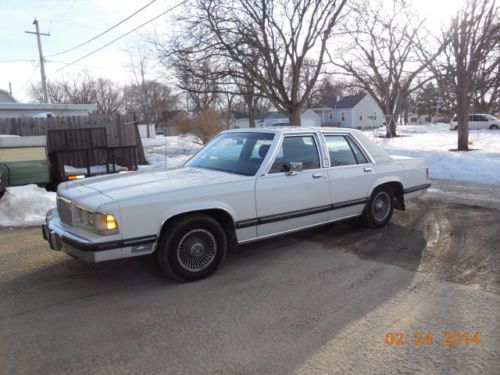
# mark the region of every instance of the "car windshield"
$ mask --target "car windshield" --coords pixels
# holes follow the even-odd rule
[[[488,114],[486,114],[482,116],[486,117],[488,120],[496,120],[496,117],[492,115]]]
[[[274,134],[268,133],[239,132],[237,133],[225,133],[218,136],[186,163],[186,166],[216,170],[231,173],[249,176],[255,175],[268,152],[274,138]]]

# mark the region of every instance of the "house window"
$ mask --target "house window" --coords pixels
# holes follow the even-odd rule
[[[359,120],[363,121],[361,120],[363,120],[362,112],[360,112]]]
[[[341,114],[341,121],[345,121],[345,112],[342,111]]]
[[[333,119],[333,114],[331,111],[329,114],[329,118],[330,120]]]
[[[377,114],[375,111],[374,116],[375,122],[377,119]]]

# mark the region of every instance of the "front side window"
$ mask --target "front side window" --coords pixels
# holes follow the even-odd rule
[[[307,135],[309,136],[288,136],[284,138],[279,150],[276,158],[271,168],[269,173],[274,173],[287,172],[289,163],[296,162],[301,162],[304,170],[311,169],[316,169],[320,168],[320,160],[314,136]]]
[[[331,167],[363,164],[368,162],[365,156],[356,144],[348,137],[340,135],[331,135],[329,136],[325,136],[326,145],[329,153]]]
[[[256,174],[269,150],[275,135],[268,133],[251,133],[237,132],[222,134],[218,136],[190,160],[186,164],[186,166],[215,170],[237,174],[251,176]]]

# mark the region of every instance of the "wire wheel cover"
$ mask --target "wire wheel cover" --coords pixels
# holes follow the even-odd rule
[[[215,259],[217,252],[217,243],[214,236],[209,231],[202,229],[194,229],[185,234],[179,242],[177,249],[177,258],[180,265],[187,270],[193,272],[198,272],[207,268]]]
[[[386,219],[389,214],[391,206],[391,200],[389,194],[384,191],[380,191],[375,197],[372,206],[372,210],[373,216],[377,221],[381,222]]]

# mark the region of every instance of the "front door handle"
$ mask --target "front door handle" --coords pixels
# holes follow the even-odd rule
[[[365,167],[364,170],[364,172],[368,172],[367,173],[372,171],[372,168],[370,167]]]
[[[315,179],[322,178],[323,176],[324,175],[319,173],[315,173],[311,176]]]

